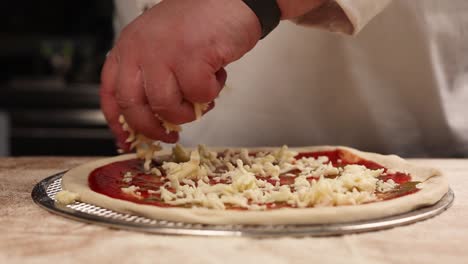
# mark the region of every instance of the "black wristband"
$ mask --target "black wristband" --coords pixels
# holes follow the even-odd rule
[[[260,22],[262,30],[262,39],[265,37],[278,26],[281,18],[281,11],[278,5],[276,0],[243,0],[244,3],[249,6],[251,10],[255,13]]]

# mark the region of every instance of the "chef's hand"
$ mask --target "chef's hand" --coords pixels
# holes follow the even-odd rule
[[[118,121],[119,115],[122,114],[132,129],[150,138],[171,143],[178,141],[178,133],[167,134],[160,121],[162,119],[175,124],[187,123],[195,119],[193,103],[211,103],[209,110],[213,107],[213,101],[218,95],[226,80],[226,73],[223,67],[238,59],[255,46],[261,36],[261,27],[258,19],[251,9],[241,0],[205,0],[201,1],[185,0],[165,0],[147,11],[126,27],[121,34],[115,46],[107,57],[101,76],[101,106],[105,116],[121,148],[128,151],[128,145],[124,144],[127,134],[122,129]],[[325,0],[278,0],[284,19],[293,17],[313,8]]]
[[[261,27],[255,14],[241,0],[206,0],[202,1],[184,0],[167,0],[148,10],[125,28],[122,32],[115,46],[107,57],[101,76],[101,106],[107,120],[121,147],[126,148],[123,143],[127,135],[122,129],[117,117],[122,114],[131,128],[150,138],[171,143],[178,141],[178,133],[167,134],[161,124],[160,119],[176,124],[191,122],[195,119],[193,103],[211,103],[211,109],[213,100],[217,97],[226,80],[226,73],[223,67],[229,63],[238,59],[253,47],[261,36]]]

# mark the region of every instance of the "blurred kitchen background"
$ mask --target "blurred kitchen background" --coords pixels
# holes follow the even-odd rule
[[[0,99],[0,156],[49,155],[115,155],[115,145],[99,108],[99,77],[106,53],[111,48],[114,35],[112,26],[113,0],[90,0],[74,1],[52,0],[47,1],[26,0],[22,1],[10,1],[2,6],[0,18]]]

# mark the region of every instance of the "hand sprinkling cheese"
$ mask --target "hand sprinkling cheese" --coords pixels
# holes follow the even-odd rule
[[[136,154],[139,159],[145,160],[144,165],[144,169],[147,171],[151,171],[151,162],[154,157],[156,157],[156,153],[162,149],[159,142],[150,139],[142,135],[135,133],[129,126],[125,120],[125,118],[121,115],[119,118],[119,122],[121,123],[123,130],[129,133],[129,135],[126,141],[127,143],[131,143],[130,150],[136,150]]]
[[[138,134],[132,129],[129,126],[125,120],[124,116],[120,115],[119,117],[119,121],[122,126],[123,130],[129,133],[129,135],[126,141],[127,143],[131,143],[130,150],[136,150],[137,157],[145,160],[144,167],[146,171],[150,171],[154,174],[160,176],[161,172],[157,169],[151,167],[151,163],[152,159],[156,157],[156,153],[162,149],[159,142],[150,139],[142,135]],[[194,103],[194,109],[196,120],[200,119],[204,111],[209,107],[208,103],[201,104],[199,103]],[[173,132],[178,132],[183,131],[179,125],[173,124],[161,119],[162,124],[165,128],[167,133]],[[179,150],[180,158],[182,153]]]

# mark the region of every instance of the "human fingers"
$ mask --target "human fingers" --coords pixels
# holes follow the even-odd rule
[[[118,60],[114,51],[110,51],[107,57],[101,73],[100,100],[101,108],[109,127],[116,139],[117,147],[125,151],[129,151],[130,145],[125,142],[129,134],[124,130],[119,122],[120,110],[115,97],[115,92],[116,82],[118,70]]]
[[[138,133],[142,134],[149,138],[156,140],[160,140],[169,143],[175,143],[178,139],[178,134],[174,132],[168,134],[162,125],[160,119],[153,113],[147,100],[143,85],[144,85],[142,73],[142,70],[133,63],[127,61],[126,63],[121,63],[127,67],[120,67],[118,72],[116,97],[119,108],[129,126]]]
[[[216,99],[224,86],[218,81],[216,73],[220,70],[220,67],[214,67],[202,60],[193,60],[189,63],[185,63],[180,67],[176,71],[177,80],[184,98],[193,103],[208,103]],[[220,72],[220,77],[222,77],[222,72]]]
[[[174,124],[182,124],[195,120],[195,116],[193,104],[184,98],[179,86],[179,83],[174,73],[168,67],[163,64],[148,64],[148,67],[144,67],[142,71],[143,77],[144,89],[146,94],[146,98],[154,114],[164,120]]]

